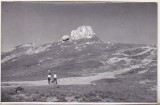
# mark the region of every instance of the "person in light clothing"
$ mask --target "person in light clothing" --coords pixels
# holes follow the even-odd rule
[[[57,74],[55,73],[54,72],[53,79],[52,83],[56,83],[57,85]]]

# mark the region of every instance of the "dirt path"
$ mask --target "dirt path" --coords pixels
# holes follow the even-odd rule
[[[82,77],[74,77],[64,78],[58,79],[58,85],[78,85],[87,84],[91,84],[91,82],[97,80],[107,78],[116,78],[115,76],[119,74],[121,74],[125,72],[130,71],[130,70],[135,68],[139,68],[139,65],[135,65],[128,68],[124,68],[123,70],[118,70],[111,72],[98,73],[98,74],[92,76]],[[38,86],[43,85],[48,85],[47,80],[40,80],[38,81],[16,81],[2,82],[2,87],[4,83],[5,84],[9,84],[8,86],[23,85],[23,86],[27,85],[25,86],[32,85],[30,86],[34,85]]]

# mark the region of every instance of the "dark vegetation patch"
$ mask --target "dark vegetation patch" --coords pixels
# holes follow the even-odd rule
[[[82,76],[82,75],[77,73],[76,75],[76,72],[78,72],[84,69],[88,69],[97,68],[101,66],[103,66],[103,64],[101,62],[93,60],[90,60],[79,63],[75,63],[74,61],[76,60],[70,60],[65,62],[60,65],[54,66],[49,63],[45,65],[33,67],[32,68],[30,64],[33,62],[27,63],[27,65],[25,67],[27,68],[22,67],[22,68],[13,69],[15,68],[7,70],[2,70],[2,81],[9,81],[13,80],[17,81],[26,80],[42,80],[47,78],[47,70],[50,69],[52,73],[56,72],[59,76],[59,78],[70,77]],[[28,64],[29,67],[27,67]],[[71,72],[73,73],[70,73]],[[10,75],[11,74],[13,75]]]
[[[143,70],[146,70],[143,68],[134,68],[136,69],[131,69],[130,71],[120,74],[123,75],[127,75],[128,76],[133,74],[133,75]]]
[[[144,49],[140,48],[136,48],[138,49],[128,50],[124,51],[124,54],[131,55],[129,56],[134,55],[135,55],[142,52],[146,50],[147,49],[142,48]]]
[[[93,82],[93,83],[100,84],[104,84],[117,83],[121,83],[121,80],[117,78],[109,78],[107,79],[102,79],[94,81]]]
[[[134,55],[130,57],[133,59],[142,59],[140,60],[147,58],[150,54],[151,56],[151,52],[147,52],[142,55]]]

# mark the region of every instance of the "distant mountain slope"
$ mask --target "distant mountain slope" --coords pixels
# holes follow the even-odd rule
[[[7,52],[3,52],[1,56],[2,56],[2,81],[31,80],[41,80],[46,79],[47,75],[47,71],[49,68],[52,72],[56,72],[60,78],[69,77],[94,75],[96,73],[102,73],[108,71],[113,71],[126,68],[132,65],[137,65],[141,64],[141,69],[134,72],[134,73],[145,72],[143,68],[144,67],[149,69],[153,67],[157,67],[157,46],[144,45],[136,44],[124,44],[116,43],[104,42],[97,37],[90,26],[83,26],[71,32],[71,35],[67,35],[60,40],[56,42],[51,43],[38,46],[34,44],[28,44],[17,46],[11,50]]]

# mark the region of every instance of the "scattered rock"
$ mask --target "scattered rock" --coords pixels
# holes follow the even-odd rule
[[[65,95],[63,94],[60,94],[57,98],[59,103],[60,102],[67,102],[66,98],[65,100]]]
[[[74,96],[70,96],[72,97],[68,97],[64,98],[68,101],[66,102],[77,102],[77,101]]]
[[[58,102],[59,100],[58,101],[57,97],[48,97],[47,100],[47,102]]]
[[[16,93],[24,91],[24,88],[21,86],[20,86],[16,88]]]

